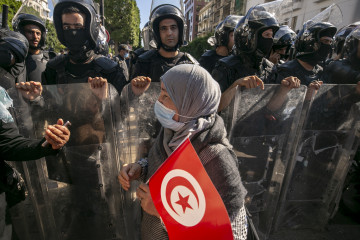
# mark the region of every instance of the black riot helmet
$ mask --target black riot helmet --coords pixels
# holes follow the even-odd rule
[[[258,5],[249,9],[245,17],[240,20],[235,29],[234,35],[235,47],[235,54],[246,53],[252,53],[256,52],[260,55],[264,56],[267,54],[256,51],[258,48],[258,40],[259,36],[265,31],[269,29],[273,29],[273,34],[275,34],[279,28],[279,25],[275,17],[271,13],[267,12],[265,8],[259,5]]]
[[[296,34],[291,28],[286,25],[282,25],[284,26],[281,26],[274,36],[273,41],[273,48],[274,50],[279,49],[285,47],[291,47],[291,46],[294,42],[296,38]]]
[[[178,42],[177,46],[174,47],[174,49],[170,49],[171,51],[176,50],[181,46],[184,44],[185,28],[186,26],[184,17],[181,11],[176,7],[172,5],[166,4],[157,7],[152,13],[150,19],[150,25],[153,32],[153,36],[156,43],[158,49],[163,45],[161,41],[159,29],[159,25],[162,20],[170,18],[175,20],[177,23],[179,31]],[[166,48],[163,49],[167,50]]]
[[[320,38],[323,36],[333,37],[337,31],[336,27],[332,24],[327,22],[319,22],[317,23],[311,24],[309,27],[304,26],[302,30],[298,33],[295,43],[296,55],[297,58],[301,58],[303,56],[313,54],[319,50],[321,45]]]
[[[25,35],[24,28],[26,25],[31,24],[35,25],[39,27],[41,31],[41,39],[39,43],[39,48],[44,47],[45,43],[46,35],[46,27],[44,22],[39,18],[31,14],[21,13],[13,21],[13,30],[21,33],[24,35]]]
[[[215,40],[215,46],[227,46],[229,41],[229,35],[235,28],[237,24],[242,18],[244,16],[232,15],[228,15],[223,21],[219,23],[217,27],[215,28],[215,32],[214,36]]]
[[[15,55],[16,61],[17,62],[19,63],[24,61],[26,57],[28,52],[29,44],[25,36],[20,33],[11,31],[11,30],[6,29],[2,28],[0,30],[0,46],[4,46],[4,48],[9,49],[10,49],[13,54]]]
[[[342,50],[346,37],[358,26],[360,25],[360,21],[358,22],[356,22],[343,27],[340,29],[338,31],[335,36],[334,47],[335,52],[336,54],[340,54]]]
[[[346,37],[345,42],[343,48],[342,55],[345,57],[350,59],[353,63],[358,62],[356,63],[360,63],[360,60],[358,56],[357,55],[358,50],[358,46],[360,39],[360,26],[358,26]]]
[[[59,41],[64,45],[68,47],[65,40],[64,35],[62,23],[62,14],[63,10],[69,7],[75,7],[85,14],[85,29],[87,36],[88,41],[89,39],[89,48],[93,50],[96,46],[99,34],[100,28],[100,18],[96,11],[94,3],[92,0],[59,0],[59,2],[55,5],[54,12],[53,16],[54,24]]]

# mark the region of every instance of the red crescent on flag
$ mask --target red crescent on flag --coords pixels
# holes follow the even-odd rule
[[[191,183],[186,179],[182,177],[178,176],[176,177],[175,177],[170,180],[169,181],[166,187],[166,201],[171,204],[169,204],[170,208],[176,213],[177,213],[174,209],[172,202],[170,201],[170,197],[172,192],[175,187],[179,186],[183,186],[190,190],[196,198],[198,206],[196,207],[199,207],[199,199],[197,194],[196,191]]]

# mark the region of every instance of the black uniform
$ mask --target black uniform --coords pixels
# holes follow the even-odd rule
[[[290,76],[297,77],[301,82],[301,84],[305,85],[309,85],[312,81],[316,80],[320,80],[323,70],[322,66],[316,65],[315,65],[312,71],[308,71],[298,62],[299,61],[295,59],[278,66],[274,70],[273,74],[275,75],[276,83],[281,83],[281,81],[285,78]]]
[[[356,66],[356,64],[352,64],[350,60],[348,59],[342,59],[340,60],[334,61],[332,62],[326,67],[322,76],[322,81],[333,84],[358,84],[356,83],[360,81],[360,64]]]
[[[126,59],[123,58],[119,55],[114,58],[114,61],[118,63],[120,67],[123,71],[123,73],[127,81],[129,80],[129,75],[128,64],[126,63]]]
[[[204,68],[210,73],[212,73],[213,69],[214,69],[217,62],[219,60],[223,58],[224,58],[224,56],[218,55],[216,52],[216,50],[208,50],[200,57],[199,61],[200,65]]]
[[[70,62],[68,55],[60,55],[53,59],[48,62],[46,69],[43,75],[42,82],[44,85],[59,84],[79,83],[83,83],[88,82],[88,77],[101,77],[106,78],[108,82],[112,84],[117,90],[120,95],[122,90],[127,83],[127,82],[122,70],[117,63],[107,58],[100,55],[95,55],[93,60],[87,64],[74,64]]]
[[[255,75],[262,79],[266,83],[271,83],[271,78],[270,78],[273,66],[273,64],[267,59],[263,58],[258,68],[257,65],[259,64],[254,64],[248,56],[242,54],[238,56],[233,55],[223,58],[219,60],[214,69],[212,73],[213,78],[219,83],[222,92],[229,88],[236,80],[248,76]]]
[[[182,64],[199,64],[191,55],[187,53],[179,52],[179,54],[173,58],[165,58],[159,54],[158,50],[150,50],[143,54],[140,55],[135,66],[134,71],[131,77],[131,79],[138,76],[145,76],[150,77],[152,82],[160,82],[160,77],[165,73],[171,68],[177,65]]]
[[[40,51],[40,53],[38,54],[28,54],[28,55],[25,60],[26,64],[27,77],[27,81],[33,81],[40,82],[42,74],[45,70],[46,69],[46,65],[50,58],[48,52]]]
[[[146,51],[148,51],[143,48],[139,48],[134,51],[130,52],[130,58],[129,67],[128,71],[129,69],[129,74],[131,75],[134,70],[134,68],[139,56],[146,52]]]

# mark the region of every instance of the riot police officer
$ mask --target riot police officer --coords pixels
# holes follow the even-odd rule
[[[50,58],[48,52],[41,50],[44,48],[46,36],[46,29],[45,24],[42,20],[35,16],[30,14],[20,14],[14,21],[14,30],[23,34],[27,39],[29,43],[29,53],[25,59],[27,74],[27,81],[35,81],[40,82],[42,74],[45,71],[46,65]]]
[[[172,5],[161,5],[155,9],[151,15],[150,23],[157,49],[150,50],[140,56],[137,61],[134,68],[131,79],[140,76],[148,77],[154,82],[159,82],[162,75],[173,66],[180,64],[197,64],[197,62],[190,54],[181,52],[179,51],[179,47],[184,44],[185,26],[185,20],[181,11],[176,7]]]
[[[296,36],[295,32],[288,27],[287,25],[282,25],[284,26],[280,26],[280,28],[276,33],[274,36],[272,49],[268,58],[271,62],[275,64],[275,65],[284,63],[289,57],[290,48],[295,40]]]
[[[234,43],[234,29],[242,17],[242,16],[233,15],[229,15],[216,27],[214,36],[208,39],[208,43],[213,46],[215,46],[215,49],[206,51],[199,60],[200,65],[204,68],[210,73],[211,73],[215,66],[216,62],[224,57],[228,56],[232,50]]]
[[[334,59],[333,57],[333,60],[338,60],[344,57],[341,53],[345,42],[346,37],[358,26],[360,25],[360,22],[357,22],[353,23],[343,27],[344,28],[339,29],[335,36],[334,45],[334,51],[336,55]]]
[[[277,67],[276,72],[276,81],[279,82],[284,78],[290,76],[294,76],[300,79],[301,84],[308,85],[312,82],[320,79],[323,69],[319,64],[323,63],[325,61],[332,51],[332,41],[337,29],[335,26],[330,23],[324,22],[319,22],[313,23],[309,22],[307,25],[305,22],[303,29],[298,34],[295,43],[296,58]]]
[[[347,58],[342,59],[334,61],[327,66],[324,71],[322,78],[323,81],[327,83],[338,84],[357,84],[360,80],[360,25],[347,36],[342,50],[343,54],[347,56]]]
[[[128,62],[130,49],[127,44],[120,44],[118,47],[119,54],[113,59],[119,64],[119,65],[123,70],[124,68],[124,74],[128,80],[129,77],[128,66],[127,60]]]
[[[59,41],[69,49],[69,53],[64,55],[60,55],[48,62],[42,80],[44,84],[57,84],[76,83],[91,82],[93,86],[103,86],[106,81],[112,84],[120,94],[127,81],[122,69],[113,61],[103,56],[98,55],[94,53],[100,29],[100,19],[96,12],[94,4],[92,0],[61,0],[55,5],[53,18],[56,31]]]
[[[29,44],[26,38],[22,34],[8,30],[9,29],[2,28],[0,31],[0,86],[6,89],[15,87],[15,84],[21,82],[25,82],[26,78],[26,74],[25,65],[24,61],[27,55],[28,51]]]
[[[249,10],[245,17],[242,18],[235,28],[234,36],[235,46],[233,55],[220,59],[216,65],[212,73],[213,77],[219,84],[223,93],[228,89],[233,89],[238,85],[250,87],[255,87],[264,83],[258,78],[266,78],[267,74],[271,72],[273,64],[264,57],[270,53],[273,42],[273,36],[279,28],[279,24],[273,15],[268,12],[261,6],[256,6],[249,9]],[[248,76],[253,76],[257,76],[249,78]]]

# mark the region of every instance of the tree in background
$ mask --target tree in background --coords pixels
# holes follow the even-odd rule
[[[47,48],[53,48],[55,52],[59,53],[61,49],[65,49],[66,47],[60,43],[60,42],[57,37],[56,31],[54,25],[47,20],[46,21],[46,26],[47,32],[45,44]]]
[[[139,40],[140,30],[140,13],[139,9],[135,0],[104,0],[105,23],[105,27],[109,32],[112,40],[116,43],[115,46],[117,48],[118,43],[122,43],[129,44],[136,48],[141,45]],[[101,0],[95,0],[98,4]]]
[[[12,25],[11,22],[14,16],[20,7],[22,3],[21,1],[9,0],[0,0],[0,4],[1,10],[2,12],[2,5],[5,4],[9,6],[8,23],[9,28],[12,29]]]
[[[214,33],[209,33],[209,34],[203,37],[199,37],[190,42],[187,46],[184,46],[180,48],[181,51],[190,53],[191,55],[197,59],[199,59],[204,52],[213,48],[208,44],[207,40],[211,35],[212,37]]]

